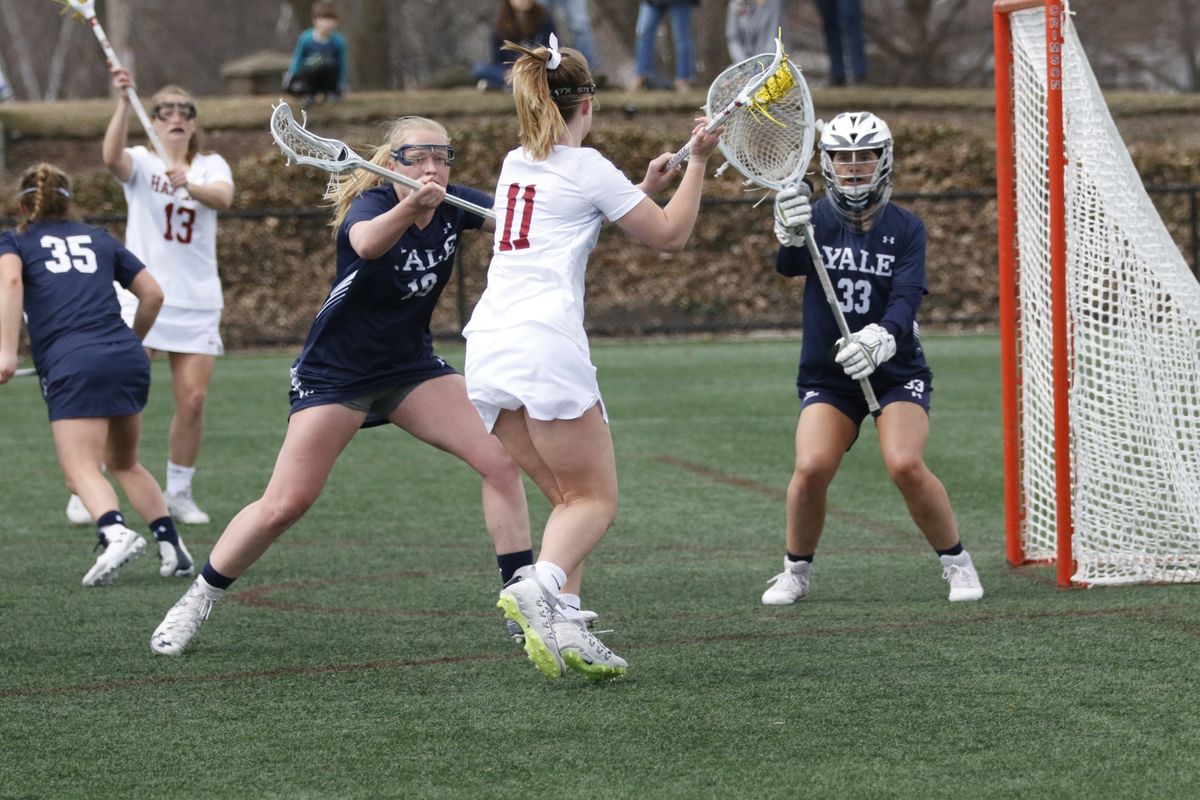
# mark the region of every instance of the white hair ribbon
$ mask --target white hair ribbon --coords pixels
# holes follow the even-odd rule
[[[547,62],[547,70],[556,70],[562,62],[562,56],[558,49],[558,40],[555,34],[551,33],[549,37],[549,41],[548,48],[551,54]]]

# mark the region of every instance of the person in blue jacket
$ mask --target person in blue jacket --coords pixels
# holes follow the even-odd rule
[[[58,457],[68,488],[79,496],[96,523],[99,555],[81,581],[86,588],[110,584],[122,566],[144,554],[146,540],[125,525],[116,492],[101,471],[104,463],[137,512],[146,520],[159,545],[162,577],[191,575],[194,563],[177,533],[159,484],[137,459],[141,422],[150,384],[150,362],[141,342],[156,318],[163,301],[163,291],[139,259],[103,229],[72,220],[69,176],[53,165],[41,163],[27,169],[20,178],[18,195],[19,221],[16,229],[0,235],[0,385],[15,375],[22,311]],[[123,322],[113,280],[131,291],[140,300],[130,328]]]
[[[332,4],[327,2],[315,2],[312,11],[312,27],[302,32],[297,41],[289,69],[284,78],[284,90],[300,97],[305,108],[310,105],[319,97],[329,102],[339,102],[346,91],[347,46],[345,39],[338,30],[339,18]]]

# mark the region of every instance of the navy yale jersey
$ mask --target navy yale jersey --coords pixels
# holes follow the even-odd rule
[[[927,288],[925,270],[925,226],[918,216],[889,202],[868,232],[857,234],[844,225],[827,197],[813,203],[813,232],[850,332],[854,333],[872,323],[879,324],[895,337],[898,352],[869,377],[877,392],[919,378],[928,390],[931,377],[919,339],[916,314]],[[777,257],[777,271],[784,276],[807,276],[803,299],[803,338],[797,387],[819,387],[843,394],[857,395],[861,389],[834,360],[839,331],[816,274],[807,248],[781,247]]]
[[[353,200],[336,239],[336,272],[328,297],[316,314],[303,349],[292,369],[293,409],[309,405],[353,399],[379,389],[418,382],[447,372],[446,364],[433,353],[429,325],[436,303],[450,277],[460,231],[482,227],[483,218],[445,203],[438,206],[429,224],[423,230],[413,224],[387,253],[374,260],[362,259],[349,242],[349,229],[358,222],[371,220],[396,206],[399,200],[391,184],[369,189]],[[494,204],[492,197],[476,190],[451,184],[446,192],[488,209]]]
[[[137,337],[122,320],[118,298],[113,289],[114,280],[127,288],[144,267],[140,260],[103,229],[73,221],[52,220],[30,224],[25,233],[9,231],[0,236],[0,255],[14,253],[22,260],[23,302],[33,361],[43,376],[58,361],[79,348],[98,344],[131,343],[141,348]]]

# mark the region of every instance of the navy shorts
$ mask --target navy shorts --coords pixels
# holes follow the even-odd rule
[[[61,358],[40,375],[42,391],[51,421],[82,418],[127,416],[140,413],[147,404],[151,373],[149,360],[141,344],[135,341],[92,345],[76,350]]]
[[[326,389],[301,391],[293,375],[293,388],[289,394],[291,407],[289,415],[304,409],[324,405],[338,404],[354,410],[366,412],[367,416],[361,427],[365,428],[388,424],[388,418],[410,393],[421,384],[428,380],[445,375],[458,374],[453,367],[441,362],[439,366],[415,371],[410,375],[393,383],[367,390]]]
[[[821,387],[802,387],[798,388],[801,401],[801,410],[814,403],[824,403],[832,405],[850,419],[858,428],[870,412],[864,396],[860,392],[853,395],[837,393]],[[881,391],[879,387],[873,387],[881,410],[892,402],[910,402],[921,406],[928,415],[931,407],[932,382],[923,377],[888,387]]]

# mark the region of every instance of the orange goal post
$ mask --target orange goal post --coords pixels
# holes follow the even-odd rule
[[[1007,559],[1012,564],[1055,561],[1059,586],[1200,581],[1200,287],[1152,204],[1110,114],[1075,31],[1065,0],[997,0],[993,6],[994,25],[1003,426]]]

